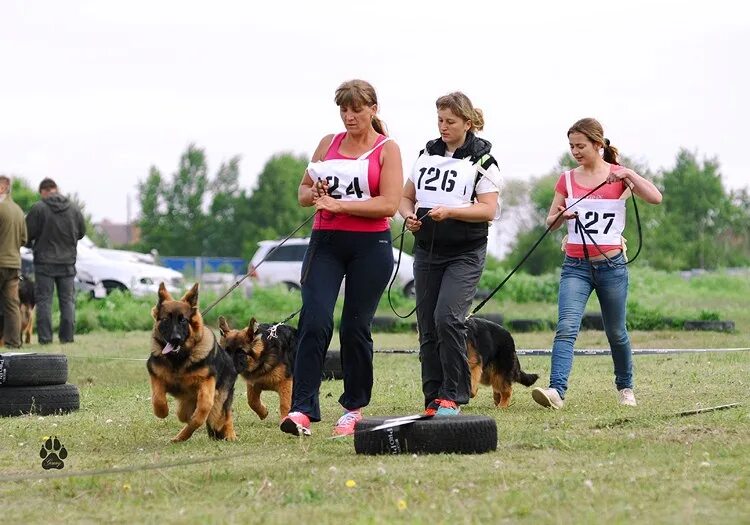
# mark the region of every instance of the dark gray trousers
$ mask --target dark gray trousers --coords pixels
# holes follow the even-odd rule
[[[414,270],[419,334],[423,392],[426,406],[435,399],[451,400],[459,404],[469,403],[471,383],[466,347],[466,333],[465,320],[475,294],[478,282],[484,267],[486,252],[486,244],[478,248],[452,256],[441,256],[417,247],[414,253]]]
[[[75,329],[75,290],[74,285],[75,267],[67,265],[35,265],[35,291],[37,318],[37,331],[39,344],[52,343],[52,303],[55,285],[57,288],[60,315],[59,338],[61,343],[73,342]]]

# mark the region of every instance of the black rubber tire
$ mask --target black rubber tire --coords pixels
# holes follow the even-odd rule
[[[497,428],[495,419],[485,416],[467,415],[457,416],[437,416],[398,427],[374,431],[369,430],[392,418],[384,417],[366,418],[357,423],[355,428],[354,443],[356,453],[369,455],[413,453],[417,454],[446,453],[473,454],[490,452],[497,449]]]
[[[343,371],[340,352],[339,350],[328,350],[324,361],[323,374],[323,380],[338,380],[343,379]]]
[[[734,321],[697,320],[689,320],[684,322],[683,326],[683,330],[689,331],[691,330],[706,331],[733,332],[735,329],[735,325]]]
[[[476,317],[481,318],[503,326],[504,318],[503,314],[499,313],[486,313],[484,314],[477,314]]]
[[[394,332],[396,328],[397,323],[397,319],[394,317],[374,316],[372,320],[372,327],[373,331],[380,332]]]
[[[68,375],[67,357],[63,354],[25,353],[8,353],[0,355],[0,387],[56,385],[66,383]]]
[[[78,388],[74,385],[68,383],[59,385],[35,386],[4,387],[0,393],[0,416],[17,416],[31,413],[41,415],[46,415],[71,412],[80,408],[80,396]]]
[[[582,318],[581,324],[581,328],[585,330],[592,330],[603,331],[604,327],[602,314],[599,312],[590,312],[584,314]]]
[[[528,332],[545,330],[548,326],[544,320],[540,319],[514,319],[506,322],[505,327],[511,332]]]

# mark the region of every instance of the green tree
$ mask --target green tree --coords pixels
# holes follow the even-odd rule
[[[156,167],[151,168],[147,180],[139,185],[139,199],[141,206],[141,217],[139,221],[142,236],[141,247],[146,249],[157,248],[162,254],[195,256],[212,254],[212,250],[205,241],[207,221],[203,208],[208,184],[207,166],[204,150],[191,144],[180,158],[178,169],[173,175],[171,182],[165,181]]]
[[[299,184],[308,163],[307,157],[290,153],[277,153],[269,159],[258,178],[257,185],[246,203],[240,223],[245,224],[243,251],[243,257],[250,257],[256,250],[258,241],[265,239],[274,239],[286,236],[314,212],[314,208],[302,208],[298,203],[297,197]],[[309,236],[311,225],[306,225],[295,235],[299,237]]]

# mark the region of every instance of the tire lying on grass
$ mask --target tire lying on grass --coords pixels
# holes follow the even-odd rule
[[[384,417],[366,418],[357,423],[355,428],[354,443],[356,453],[369,455],[413,453],[419,454],[442,453],[474,454],[494,451],[497,447],[497,429],[495,419],[486,416],[461,415],[457,416],[436,416],[404,425],[375,431],[369,431],[392,417]]]
[[[336,380],[343,379],[343,371],[340,352],[339,350],[328,350],[324,361],[323,372],[323,379],[330,380]]]
[[[0,354],[0,387],[19,386],[36,386],[65,384],[68,378],[68,372],[67,357],[62,354],[22,353],[11,352]]]
[[[61,384],[57,385],[33,386],[3,387],[0,391],[0,416],[16,416],[31,413],[41,415],[46,415],[71,412],[80,408],[80,397],[78,388],[72,384]]]

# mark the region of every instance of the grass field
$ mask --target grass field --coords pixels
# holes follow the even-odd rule
[[[262,422],[246,406],[243,384],[239,381],[234,406],[237,443],[211,442],[203,429],[179,446],[168,441],[181,428],[173,413],[164,421],[153,417],[145,362],[148,332],[114,334],[99,332],[78,336],[75,345],[45,347],[43,351],[68,353],[71,379],[81,390],[81,411],[64,416],[0,418],[0,508],[15,523],[71,522],[160,523],[629,523],[747,523],[750,519],[750,406],[745,402],[750,380],[750,352],[635,356],[637,409],[617,406],[609,357],[577,357],[565,409],[554,413],[534,405],[527,388],[517,386],[512,407],[501,411],[492,406],[490,390],[484,386],[464,412],[496,417],[499,440],[497,452],[471,456],[356,456],[351,439],[326,440],[340,409],[336,401],[343,387],[339,380],[322,384],[323,422],[313,426],[313,437],[301,439],[282,434],[277,427],[278,404],[274,393],[263,394],[271,414]],[[376,381],[369,415],[404,415],[422,408],[417,356],[377,354],[375,359]],[[56,479],[7,481],[8,476],[20,474],[43,475],[39,450],[46,436],[57,435],[69,453],[63,473],[228,456],[235,457],[196,465],[95,476],[83,475]],[[634,346],[704,347],[747,346],[747,338],[737,334],[649,333],[633,333]],[[377,348],[416,347],[413,334],[377,335]],[[684,417],[674,416],[677,411],[743,401],[741,408]],[[518,347],[550,347],[551,332],[517,335]],[[546,377],[550,369],[548,357],[521,357],[524,370]],[[603,346],[603,333],[584,332],[579,346]]]

